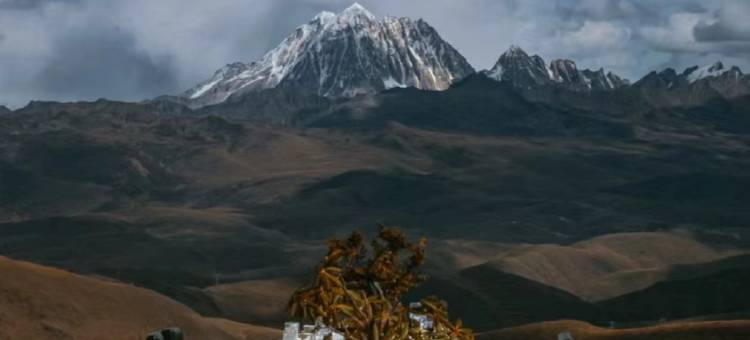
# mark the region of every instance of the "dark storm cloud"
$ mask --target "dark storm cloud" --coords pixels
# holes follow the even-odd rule
[[[116,29],[79,29],[68,32],[54,42],[51,56],[36,77],[35,82],[39,89],[56,97],[61,97],[88,99],[101,98],[111,98],[135,100],[144,99],[159,93],[171,93],[177,89],[175,70],[169,57],[154,57],[137,47],[135,37],[128,31]]]
[[[697,63],[721,60],[728,64],[737,64],[746,71],[750,65],[750,22],[747,17],[750,12],[750,1],[742,0],[718,0],[713,2],[704,2],[708,10],[695,14],[681,13],[673,14],[665,25],[658,27],[649,27],[643,30],[646,41],[653,50],[668,52],[672,60],[679,60],[685,63]]]
[[[750,1],[743,1],[730,1],[716,11],[711,22],[700,22],[693,30],[694,36],[697,41],[704,42],[736,42],[741,41],[750,42],[750,24],[749,20],[750,10]]]
[[[646,23],[655,24],[665,20],[669,15],[677,12],[692,13],[701,13],[707,11],[699,2],[690,0],[663,0],[659,1],[645,0],[557,0],[554,7],[556,14],[568,20],[583,21],[589,20],[598,21],[622,21],[633,26]]]
[[[558,0],[555,4],[555,9],[558,14],[564,17],[569,18],[581,19],[604,20],[620,19],[628,16],[640,8],[628,6],[624,6],[624,1],[620,0],[605,0],[589,1],[584,4],[568,1],[562,1]]]
[[[708,24],[702,23],[697,25],[694,29],[694,36],[697,41],[706,42],[716,42],[739,41],[750,41],[750,30],[739,30],[720,22],[713,24]]]
[[[0,0],[0,10],[25,10],[38,8],[46,4],[51,3],[62,3],[77,4],[81,3],[81,0]]]

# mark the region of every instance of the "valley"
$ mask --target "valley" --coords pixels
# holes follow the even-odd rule
[[[99,102],[38,105],[1,118],[4,179],[1,229],[3,254],[91,275],[98,275],[156,290],[206,315],[275,328],[285,320],[285,299],[317,263],[325,239],[357,229],[372,233],[375,223],[398,224],[414,235],[427,235],[432,241],[427,270],[433,279],[415,294],[443,296],[471,327],[483,331],[547,320],[578,319],[605,325],[611,320],[656,320],[658,315],[633,315],[624,308],[609,308],[598,301],[634,294],[668,278],[678,266],[712,263],[744,254],[747,248],[745,196],[748,144],[744,136],[719,133],[698,137],[686,132],[648,130],[617,122],[635,135],[606,138],[574,130],[563,136],[522,136],[515,132],[479,132],[424,126],[415,121],[390,120],[381,125],[292,127],[211,116],[205,117],[156,113],[148,105]],[[549,303],[569,306],[552,313],[543,307]],[[727,306],[707,309],[712,314],[736,311]],[[698,317],[704,312],[696,309],[679,317]]]
[[[68,339],[137,338],[163,327],[179,326],[196,339],[279,339],[291,294],[307,283],[327,251],[326,240],[360,231],[369,238],[382,226],[399,226],[408,236],[429,238],[424,271],[430,279],[405,297],[411,301],[438,295],[482,339],[552,339],[567,330],[577,339],[743,339],[749,332],[750,297],[745,289],[750,279],[750,76],[724,63],[654,71],[633,82],[605,69],[584,69],[567,59],[546,60],[513,45],[486,70],[478,71],[424,19],[377,17],[357,3],[339,13],[321,12],[256,61],[230,63],[186,92],[138,101],[35,101],[14,110],[0,107],[0,338]]]

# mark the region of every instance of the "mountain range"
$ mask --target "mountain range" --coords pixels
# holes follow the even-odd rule
[[[543,86],[557,86],[576,91],[612,91],[629,85],[629,81],[609,72],[605,73],[603,69],[595,71],[578,69],[574,61],[559,59],[553,60],[548,66],[539,55],[530,56],[518,46],[511,46],[509,50],[501,55],[495,66],[483,73],[489,77],[498,81],[505,81],[517,87],[526,89]]]
[[[184,104],[194,109],[212,105],[248,101],[241,97],[271,89],[333,99],[375,94],[389,89],[411,87],[423,90],[442,91],[476,73],[463,56],[439,35],[435,29],[422,19],[386,17],[380,20],[362,6],[356,3],[339,13],[322,12],[298,28],[259,60],[250,63],[236,62],[227,65],[216,71],[213,76],[178,96],[160,97]],[[490,69],[478,73],[494,80],[509,84],[522,91],[536,91],[543,89],[583,93],[622,92],[641,92],[640,96],[652,106],[674,106],[697,105],[716,97],[729,98],[750,94],[750,75],[746,75],[736,66],[726,68],[721,62],[701,67],[693,66],[678,74],[673,68],[651,73],[634,83],[602,68],[597,70],[579,69],[573,60],[555,59],[548,64],[539,55],[530,55],[518,46],[511,46]]]

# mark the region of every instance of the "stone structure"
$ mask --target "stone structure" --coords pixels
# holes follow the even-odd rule
[[[557,339],[560,340],[574,340],[574,338],[571,333],[572,332],[567,331],[559,333]]]
[[[412,327],[418,328],[423,331],[427,332],[431,332],[433,329],[433,320],[427,315],[422,314],[418,313],[410,312],[409,317]],[[417,302],[413,302],[408,306],[413,310],[418,309],[422,307],[421,303]]]
[[[302,325],[298,322],[285,322],[282,340],[344,340],[345,338],[341,333],[325,325],[319,319],[315,325]],[[433,319],[427,315],[418,313],[410,312],[409,317],[411,327],[420,329],[421,331],[429,333],[433,330]],[[422,307],[421,303],[415,302],[409,305],[410,309],[415,310]]]
[[[296,322],[286,322],[285,325],[282,340],[345,340],[344,336],[340,333],[329,327],[325,326],[322,322],[318,322],[314,325],[303,325],[300,330],[300,323]]]
[[[163,330],[151,333],[146,336],[146,340],[184,340],[184,336],[182,330],[176,327],[171,327]]]

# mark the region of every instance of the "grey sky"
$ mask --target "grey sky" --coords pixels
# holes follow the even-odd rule
[[[218,68],[232,61],[252,61],[274,46],[297,26],[306,22],[321,10],[339,11],[351,4],[351,0],[0,0],[0,104],[16,107],[24,105],[30,100],[66,100],[106,98],[132,100],[179,92],[210,76]],[[651,70],[670,66],[680,69],[696,64],[706,64],[719,60],[750,70],[750,1],[742,0],[556,0],[359,0],[377,15],[407,16],[426,19],[478,69],[488,68],[511,43],[550,60],[554,58],[571,58],[584,68],[606,67],[634,81]]]

